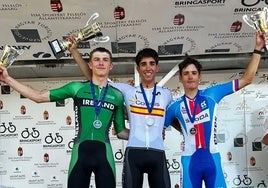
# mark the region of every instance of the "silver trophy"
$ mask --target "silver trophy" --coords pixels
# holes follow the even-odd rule
[[[0,65],[3,66],[7,68],[15,61],[17,57],[23,53],[23,50],[17,50],[14,48],[8,45],[5,45],[3,53],[0,60]]]
[[[268,8],[266,7],[264,7],[262,11],[259,11],[254,14],[249,16],[245,15],[243,17],[244,22],[248,24],[251,27],[258,31],[261,31],[263,35],[264,34],[268,32]],[[266,45],[265,50],[266,52],[268,48],[268,41],[266,41]]]
[[[109,41],[110,38],[107,36],[103,36],[99,24],[96,22],[92,22],[99,17],[99,13],[95,13],[91,15],[83,29],[80,29],[76,37],[75,38],[77,42],[82,41],[88,41],[101,42],[105,42]],[[58,59],[64,56],[64,51],[65,51],[71,46],[71,42],[67,40],[64,40],[60,41],[56,39],[52,41],[49,41],[49,44],[55,57]]]

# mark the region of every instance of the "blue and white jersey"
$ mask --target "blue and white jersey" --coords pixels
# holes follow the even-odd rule
[[[238,80],[232,80],[234,81],[227,82],[223,84],[219,84],[211,86],[203,90],[199,90],[195,98],[191,99],[185,96],[185,95],[171,102],[171,103],[168,107],[166,114],[165,127],[168,127],[171,123],[173,119],[177,118],[179,121],[182,128],[184,139],[184,147],[183,156],[189,156],[193,155],[196,150],[200,148],[207,149],[212,153],[218,152],[216,137],[217,125],[217,106],[220,100],[224,97],[228,95],[233,93],[239,89],[238,84]]]

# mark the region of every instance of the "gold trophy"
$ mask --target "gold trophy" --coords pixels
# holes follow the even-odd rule
[[[80,29],[79,32],[75,38],[77,42],[82,41],[88,41],[101,42],[105,42],[109,41],[109,37],[107,36],[103,36],[99,25],[97,22],[93,22],[95,19],[99,17],[99,13],[95,13],[91,15],[83,29]],[[70,41],[66,40],[64,40],[60,41],[56,39],[52,41],[50,41],[48,42],[50,46],[55,57],[58,59],[64,56],[64,51],[65,51],[70,47],[71,43]]]
[[[244,22],[248,24],[251,27],[258,31],[261,31],[263,35],[264,34],[267,32],[268,32],[268,8],[266,7],[264,7],[262,11],[259,11],[254,14],[249,16],[245,15],[243,17]],[[266,45],[265,50],[266,52],[268,48],[268,41],[266,41]]]
[[[15,61],[17,57],[23,53],[23,50],[17,50],[14,48],[8,45],[5,45],[3,53],[0,60],[0,65],[3,66],[7,68]]]

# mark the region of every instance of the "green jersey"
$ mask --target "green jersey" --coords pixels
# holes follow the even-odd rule
[[[54,89],[50,90],[50,101],[55,101],[62,100],[68,98],[73,98],[74,102],[75,120],[75,137],[74,146],[72,150],[72,156],[70,164],[69,173],[70,174],[76,163],[79,157],[78,154],[79,145],[85,141],[96,141],[103,142],[106,146],[106,156],[115,175],[115,170],[114,159],[112,150],[109,138],[109,132],[112,122],[116,133],[119,133],[125,129],[124,114],[123,106],[124,104],[124,100],[123,96],[120,91],[116,89],[111,86],[107,86],[107,90],[105,92],[105,88],[100,88],[99,86],[92,84],[92,89],[90,80],[85,82],[71,82],[58,89]],[[96,104],[94,107],[94,101],[98,103],[101,107],[98,116],[96,113]],[[95,94],[95,98],[92,92],[93,87]]]

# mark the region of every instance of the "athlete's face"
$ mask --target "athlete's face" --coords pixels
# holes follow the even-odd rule
[[[113,65],[111,61],[111,59],[108,53],[104,52],[100,52],[96,51],[98,52],[93,53],[91,60],[89,63],[89,66],[92,71],[93,75],[99,76],[102,77],[104,76],[108,76],[109,72],[113,67]]]
[[[151,86],[154,85],[155,81],[155,78],[157,71],[158,73],[159,67],[158,65],[152,57],[144,57],[143,59],[142,57],[140,64],[139,62],[139,66],[137,66],[137,70],[140,76],[142,84],[146,84]]]
[[[191,90],[198,89],[199,82],[201,81],[201,76],[198,71],[196,67],[192,64],[190,64],[182,70],[182,74],[180,76],[180,80],[184,87],[184,89]]]

